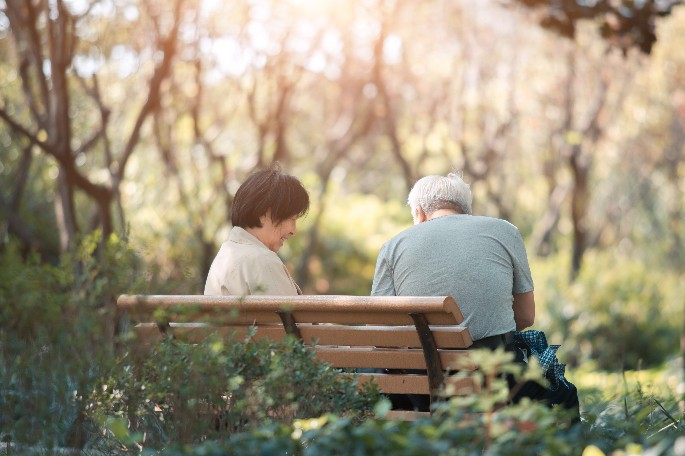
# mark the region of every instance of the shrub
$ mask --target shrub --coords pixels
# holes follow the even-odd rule
[[[492,382],[493,387],[471,396],[454,398],[440,405],[431,417],[412,422],[391,421],[381,418],[386,407],[377,407],[378,416],[356,423],[349,419],[330,415],[308,420],[297,420],[290,425],[274,424],[232,435],[227,439],[209,441],[193,446],[171,446],[161,453],[168,456],[195,455],[216,456],[251,454],[274,455],[385,455],[389,454],[418,455],[430,454],[441,455],[565,455],[644,454],[661,455],[680,454],[685,441],[685,419],[678,407],[678,397],[658,398],[644,395],[639,387],[610,402],[597,403],[583,414],[583,423],[571,425],[562,409],[553,409],[525,400],[516,405],[501,407],[496,406],[502,396],[503,382]]]
[[[18,442],[81,446],[85,440],[84,395],[110,361],[112,354],[112,337],[114,330],[112,309],[113,299],[118,290],[130,283],[136,268],[135,257],[116,236],[101,244],[99,234],[95,234],[85,238],[78,248],[65,255],[58,266],[43,263],[35,254],[24,260],[13,243],[5,244],[0,261],[0,435],[4,439]]]
[[[641,263],[628,259],[592,253],[587,255],[583,271],[573,284],[567,284],[555,271],[559,270],[558,258],[534,265],[534,269],[542,279],[537,283],[536,300],[540,303],[539,324],[549,334],[551,343],[561,343],[563,352],[561,357],[572,366],[592,361],[601,369],[617,371],[656,366],[678,352],[683,286],[682,280],[677,273],[651,269]]]
[[[134,292],[144,285],[138,259],[125,242],[114,236],[102,244],[97,233],[87,237],[57,265],[44,264],[36,255],[24,259],[12,243],[5,244],[0,260],[0,438],[16,445],[32,445],[39,449],[69,446],[104,450],[108,454],[136,452],[141,444],[160,447],[176,442],[198,442],[208,436],[222,436],[270,423],[290,423],[293,419],[318,416],[329,411],[344,416],[363,416],[379,396],[373,389],[358,390],[354,381],[314,359],[314,354],[295,341],[288,339],[279,344],[273,343],[232,342],[213,337],[198,345],[190,345],[168,340],[155,347],[150,357],[140,357],[136,351],[128,351],[127,334],[115,338],[114,298],[124,292]]]
[[[213,335],[201,343],[193,345],[172,340],[164,340],[154,347],[152,352],[140,358],[129,352],[115,365],[89,398],[88,414],[95,422],[106,423],[108,418],[125,418],[130,424],[130,432],[145,436],[145,441],[138,442],[148,447],[160,447],[172,443],[198,442],[207,438],[219,438],[274,423],[289,424],[295,419],[313,418],[329,412],[344,416],[356,417],[368,414],[379,397],[377,392],[369,388],[359,391],[355,381],[316,359],[315,354],[290,336],[278,343],[265,340],[254,342],[249,339],[238,343]]]

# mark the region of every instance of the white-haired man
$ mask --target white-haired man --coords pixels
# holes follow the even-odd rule
[[[538,336],[546,348],[546,340],[540,331],[517,332],[533,325],[535,317],[534,286],[523,239],[517,227],[502,219],[472,215],[472,194],[469,186],[456,173],[446,176],[427,176],[418,180],[407,197],[415,225],[398,234],[384,244],[379,252],[372,288],[372,295],[400,296],[453,296],[465,317],[464,325],[468,327],[474,342],[473,347],[494,349],[501,346],[516,352],[519,362],[526,358],[518,348],[523,343],[528,353],[536,353],[531,346],[522,341],[522,336]],[[543,400],[550,405],[562,404],[578,413],[577,389],[563,378],[563,369],[555,369],[561,387],[551,390],[532,382],[523,385],[514,400],[525,397]],[[427,398],[414,395],[391,397],[395,408],[427,409]]]
[[[534,288],[524,242],[516,226],[504,220],[472,215],[472,194],[469,186],[456,173],[445,176],[427,176],[417,181],[409,194],[408,200],[415,226],[400,233],[384,244],[378,256],[371,295],[422,296],[448,295],[455,298],[465,318],[464,325],[469,327],[473,340],[484,346],[510,342],[514,330],[522,330],[534,324],[535,313]]]

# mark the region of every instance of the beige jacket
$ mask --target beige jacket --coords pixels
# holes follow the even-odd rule
[[[223,243],[210,268],[205,286],[204,295],[232,295],[241,296],[257,294],[268,295],[295,295],[302,294],[300,289],[291,277],[283,263],[276,253],[270,250],[255,237],[242,228],[233,226],[227,241]]]

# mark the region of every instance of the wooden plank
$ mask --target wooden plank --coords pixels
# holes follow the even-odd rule
[[[186,342],[193,343],[199,343],[215,332],[223,339],[230,337],[233,341],[244,341],[252,331],[250,326],[236,326],[230,327],[224,326],[198,325],[176,325],[172,324],[168,332],[175,337]],[[277,342],[281,341],[286,334],[282,326],[260,326],[254,333],[250,339],[257,340],[267,339]],[[155,333],[157,336],[157,341],[161,339],[157,326],[152,323],[141,323],[134,327],[137,337],[141,340],[154,340]]]
[[[378,386],[379,390],[387,394],[429,394],[429,385],[427,375],[409,374],[380,374],[365,373],[361,374],[348,374],[356,376],[359,387],[372,381]]]
[[[412,325],[413,321],[408,313],[391,313],[380,310],[378,311],[336,312],[327,313],[314,311],[298,311],[294,312],[294,318],[299,323],[327,323],[353,325],[398,325],[403,326]],[[456,325],[456,319],[450,314],[439,312],[426,314],[429,324],[434,325]]]
[[[360,326],[326,325],[298,325],[304,342],[308,343],[313,339],[318,340],[318,345],[394,347],[422,348],[414,326],[376,326],[372,325]],[[468,347],[473,343],[467,328],[454,326],[432,326],[431,330],[439,348],[463,349]]]
[[[316,353],[318,358],[338,368],[376,368],[399,369],[426,369],[425,362],[422,349],[388,349],[368,347],[338,347],[316,346]],[[442,365],[447,368],[461,365],[465,360],[465,356],[469,353],[465,350],[438,350]],[[474,366],[465,366],[461,369],[471,370]]]
[[[215,325],[266,325],[281,324],[281,320],[278,314],[270,311],[262,312],[243,312],[227,310],[220,312],[206,312],[191,305],[184,307],[169,307],[156,310],[135,308],[129,311],[132,320],[140,323],[161,322],[190,323],[203,323]]]
[[[281,320],[276,311],[246,311],[234,312],[217,308],[207,311],[189,304],[185,308],[169,306],[165,308],[155,310],[134,308],[129,312],[134,320],[138,322],[202,322],[216,324],[237,324],[258,325],[279,323]],[[368,324],[381,325],[392,325],[407,326],[413,323],[408,314],[376,312],[359,312],[355,313],[306,311],[293,313],[294,320],[298,323],[320,323],[354,325],[364,325]],[[430,325],[456,325],[456,321],[451,314],[441,313],[426,314]]]
[[[389,420],[406,421],[414,421],[423,418],[430,417],[430,412],[407,411],[403,410],[389,410],[385,416],[385,419]]]
[[[427,375],[413,374],[391,374],[363,373],[359,374],[346,374],[352,376],[356,376],[359,387],[372,381],[378,386],[379,390],[386,394],[429,394],[429,385]],[[448,376],[445,381],[446,388],[450,388],[451,396],[467,396],[480,392],[481,388],[471,377],[466,377]]]
[[[439,311],[452,312],[455,302],[451,297],[443,296],[427,296],[423,297],[409,296],[365,296],[331,295],[268,296],[264,295],[232,296],[176,295],[121,295],[117,302],[119,307],[124,308],[134,307],[139,305],[150,306],[155,308],[167,305],[187,304],[213,306],[228,306],[248,309],[253,308],[264,310],[276,310],[285,307],[302,310],[336,311],[342,309],[349,311],[355,310],[360,311],[381,308],[387,311],[392,311],[399,308],[401,312],[414,310],[424,312]]]
[[[141,322],[203,322],[218,325],[226,324],[249,325],[258,325],[280,323],[281,319],[276,311],[239,311],[233,312],[219,308],[214,308],[208,311],[193,305],[182,307],[177,305],[155,310],[135,308],[129,311],[134,321]],[[358,312],[354,313],[332,312],[299,311],[292,314],[296,324],[318,324],[372,325],[405,326],[412,325],[413,321],[408,314],[376,312]],[[426,314],[429,324],[434,325],[457,325],[456,321],[451,314],[441,313]]]
[[[302,339],[305,344],[310,344],[314,340],[320,345],[326,345],[392,347],[422,348],[414,326],[354,326],[302,324],[298,326],[302,335]],[[218,326],[206,324],[177,324],[171,323],[170,332],[183,340],[193,343],[197,343],[213,333],[218,333],[222,338],[234,334],[234,340],[243,340],[251,329],[255,332],[253,339],[268,338],[275,341],[280,341],[286,333],[281,325],[261,325],[256,327],[251,324]],[[432,326],[431,330],[439,348],[460,349],[467,348],[473,343],[467,328],[452,326]],[[152,323],[140,323],[135,327],[136,331],[154,333],[158,332],[157,324]]]
[[[428,321],[433,324],[444,324],[461,323],[463,318],[454,299],[447,296],[438,297],[354,296],[327,295],[285,296],[267,296],[253,295],[241,297],[235,296],[169,295],[121,295],[117,301],[118,307],[138,315],[142,315],[165,309],[183,307],[193,307],[196,314],[223,314],[228,309],[237,309],[242,312],[254,311],[263,312],[274,312],[278,310],[291,310],[295,312],[338,312],[347,314],[364,313],[391,313],[406,314],[413,312],[428,314],[437,313],[451,315],[446,323]]]

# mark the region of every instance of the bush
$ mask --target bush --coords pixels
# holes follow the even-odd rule
[[[136,270],[135,257],[119,239],[114,236],[101,245],[100,236],[96,233],[84,239],[79,248],[64,257],[58,266],[43,263],[34,255],[24,260],[13,243],[5,244],[0,261],[0,436],[5,440],[29,443],[41,442],[59,446],[68,445],[79,446],[84,443],[84,393],[88,390],[112,358],[113,316],[113,298],[123,287],[128,287]]]
[[[141,357],[137,351],[130,351],[126,334],[116,337],[115,297],[124,292],[135,292],[144,286],[139,260],[126,243],[114,236],[103,243],[96,233],[87,237],[56,266],[44,263],[36,255],[24,259],[12,243],[5,244],[0,260],[0,438],[19,446],[32,445],[38,449],[69,446],[104,450],[108,454],[134,452],[142,445],[160,447],[177,442],[197,442],[210,436],[223,436],[270,423],[291,423],[294,418],[307,418],[330,412],[345,416],[362,416],[379,397],[371,388],[359,392],[354,381],[314,359],[314,354],[290,338],[280,344],[243,342],[233,343],[213,337],[198,345],[181,344],[171,340],[159,344],[149,356]]]
[[[200,344],[192,345],[171,340],[161,341],[148,356],[137,357],[130,351],[116,364],[90,397],[88,414],[95,422],[103,423],[112,418],[126,419],[130,426],[130,432],[146,438],[140,443],[148,447],[161,447],[173,443],[197,442],[209,438],[220,438],[239,432],[275,423],[290,424],[296,419],[318,417],[325,413],[334,413],[342,416],[361,417],[369,413],[380,396],[372,389],[359,390],[355,381],[316,359],[315,354],[290,336],[278,343],[265,340],[253,343],[250,339],[236,343],[213,335]]]
[[[556,271],[560,270],[559,258],[552,258],[543,263],[533,264],[536,275],[543,278],[537,282],[536,299],[540,304],[538,324],[549,334],[551,343],[561,343],[563,352],[561,357],[572,366],[591,361],[600,369],[617,371],[656,366],[678,352],[682,302],[683,284],[677,273],[651,269],[639,262],[592,253],[587,255],[583,271],[573,284],[568,284]]]
[[[204,455],[208,456],[253,454],[268,455],[385,455],[389,454],[418,455],[430,454],[441,455],[570,455],[639,454],[662,455],[681,454],[680,449],[685,443],[685,421],[676,397],[660,399],[643,394],[640,388],[610,402],[598,403],[584,412],[583,423],[571,424],[563,410],[524,400],[520,404],[503,407],[496,406],[503,394],[504,382],[493,382],[493,387],[468,397],[456,397],[440,405],[431,417],[412,422],[401,422],[382,419],[384,407],[377,407],[378,417],[355,423],[349,419],[330,415],[308,420],[297,420],[291,425],[271,425],[233,435],[226,439],[209,441],[193,446],[172,446],[161,453],[168,456]]]
[[[575,325],[576,338],[600,368],[618,370],[657,366],[678,351],[680,324],[680,305],[676,313],[672,302],[668,300],[669,293],[678,287],[676,282],[672,283],[669,290],[668,279],[662,274],[650,272],[640,263],[623,262],[620,267],[604,264],[605,274],[583,274],[573,291],[579,304]],[[579,299],[581,295],[586,299]]]

